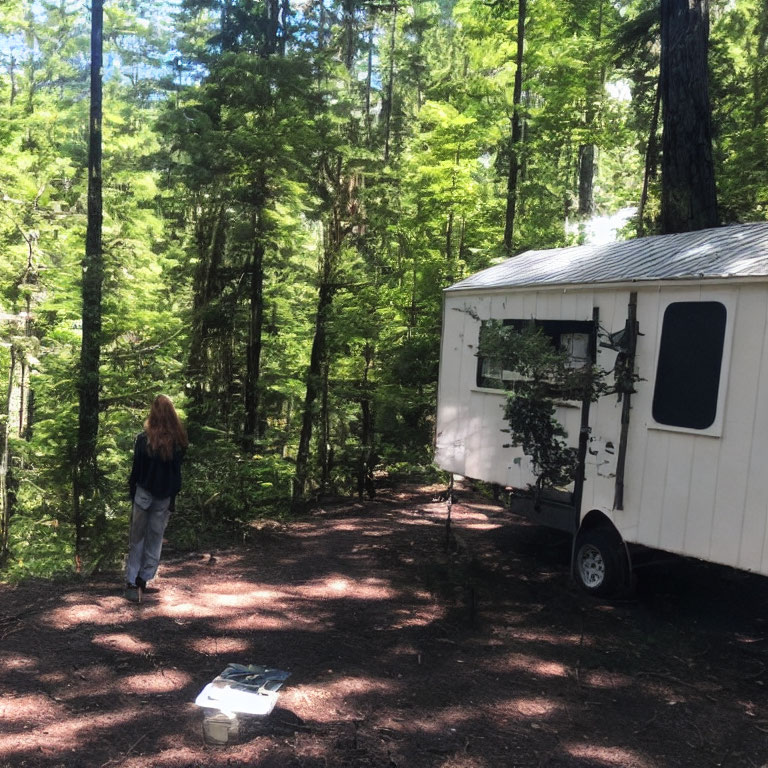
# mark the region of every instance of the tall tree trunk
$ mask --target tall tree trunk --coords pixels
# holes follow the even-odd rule
[[[579,175],[578,194],[578,215],[588,217],[594,212],[593,184],[595,164],[595,145],[591,143],[579,146],[578,167]]]
[[[9,437],[11,418],[11,405],[16,362],[16,347],[12,345],[10,351],[10,362],[7,387],[3,414],[4,418],[0,425],[0,564],[6,558],[8,551],[10,519],[11,517],[10,498],[8,490],[8,476],[10,463]]]
[[[324,0],[319,0],[318,28],[317,32],[318,38],[318,47],[321,51],[325,49],[326,19],[326,12]],[[318,76],[323,69],[322,68],[318,68]]]
[[[253,244],[251,258],[250,283],[250,313],[248,331],[247,366],[245,382],[245,414],[244,441],[247,448],[252,448],[259,435],[260,397],[260,363],[262,347],[263,315],[263,297],[265,240],[264,221],[264,202],[262,194],[252,213]]]
[[[315,329],[308,371],[301,431],[296,461],[296,470],[293,491],[293,506],[298,506],[302,501],[306,488],[309,464],[309,450],[315,415],[315,403],[322,389],[322,370],[326,355],[326,329],[329,313],[333,302],[334,288],[330,281],[330,273],[331,255],[325,250],[323,273],[319,290]]]
[[[757,128],[763,124],[766,105],[766,91],[768,87],[765,80],[768,69],[766,65],[766,56],[768,56],[768,0],[763,0],[757,15],[756,36],[756,53],[753,71],[753,128]]]
[[[452,240],[453,236],[454,213],[451,209],[448,213],[445,230],[445,257],[450,269],[452,263],[453,247]]]
[[[504,238],[503,243],[505,251],[511,255],[513,248],[514,228],[518,190],[518,180],[520,168],[520,157],[523,119],[522,100],[522,82],[525,34],[525,20],[527,9],[527,0],[518,0],[517,37],[516,68],[513,92],[513,112],[511,124],[509,172],[507,182],[507,194]]]
[[[220,30],[221,46],[224,51],[232,51],[236,50],[238,46],[236,24],[233,18],[233,14],[232,10],[233,6],[232,0],[224,0],[221,8],[220,19]]]
[[[389,67],[386,95],[383,106],[385,131],[384,154],[384,160],[385,164],[388,162],[390,153],[394,89],[394,76],[395,68],[394,64],[395,50],[396,31],[398,7],[397,2],[394,2],[392,8],[392,15],[390,32]]]
[[[347,70],[351,71],[354,64],[356,48],[356,27],[355,20],[356,0],[342,0],[343,24],[344,35],[343,54],[344,63]]]
[[[17,93],[16,77],[15,72],[15,57],[11,54],[9,65],[10,93],[9,105],[12,107],[14,104]]]
[[[367,63],[366,77],[365,110],[366,138],[369,149],[372,143],[372,126],[371,103],[372,78],[373,68],[374,34],[375,18],[371,18],[368,40]]]
[[[707,63],[709,24],[708,17],[708,0],[661,0],[661,85],[663,124],[662,155],[662,232],[667,233],[682,232],[717,226],[718,220],[711,133],[711,111],[708,92],[708,74]]]
[[[305,493],[309,470],[310,446],[314,422],[317,415],[316,400],[322,395],[324,382],[327,378],[327,327],[336,289],[332,280],[339,252],[347,232],[342,224],[342,211],[344,206],[343,191],[345,187],[343,180],[343,160],[338,157],[332,170],[329,164],[325,166],[334,199],[334,203],[329,215],[329,223],[324,235],[323,252],[315,327],[306,386],[301,431],[297,453],[292,498],[294,508],[300,506]]]
[[[265,23],[266,28],[265,37],[264,53],[267,57],[277,52],[279,48],[280,15],[281,9],[280,4],[280,0],[267,0],[265,11],[266,13]]]
[[[204,384],[210,373],[208,347],[210,343],[211,319],[209,305],[219,290],[219,272],[224,256],[226,241],[227,218],[225,206],[216,204],[210,209],[199,214],[195,227],[196,249],[198,260],[194,278],[192,304],[192,322],[190,336],[190,346],[186,372],[190,387],[189,392],[191,400],[190,416],[192,423],[203,421],[206,408],[206,389]]]
[[[290,19],[292,11],[290,0],[282,0],[281,32],[278,51],[281,56],[285,56],[287,43],[290,35],[291,35],[291,24]]]
[[[83,502],[94,494],[96,478],[96,446],[99,422],[99,370],[101,347],[101,299],[103,279],[102,224],[102,64],[103,0],[92,0],[91,43],[88,203],[85,256],[82,265],[82,339],[79,378],[79,400],[77,456],[74,490],[74,517],[77,555],[81,555],[84,539],[85,521],[83,517]]]
[[[24,322],[24,335],[28,340],[32,335],[32,322],[31,318],[32,306],[31,286],[37,284],[38,277],[34,261],[34,250],[37,237],[31,235],[26,237],[27,249],[27,264],[21,281],[26,290]],[[22,354],[20,360],[19,412],[18,417],[18,434],[20,438],[24,437],[29,423],[30,409],[28,405],[31,399],[31,374],[28,379],[28,369],[27,356]]]
[[[593,141],[579,146],[578,165],[579,173],[578,194],[578,212],[580,216],[591,216],[594,211],[594,199],[593,195],[594,181],[596,148]],[[598,72],[589,72],[586,96],[587,103],[585,111],[585,127],[587,131],[592,131],[597,113],[597,104],[600,99],[605,78],[605,70],[601,64]],[[603,11],[603,0],[599,1],[597,27],[594,31],[595,46],[599,45],[602,35]]]
[[[364,350],[364,368],[362,382],[362,392],[360,401],[361,413],[361,453],[358,466],[357,481],[357,488],[358,496],[361,500],[366,492],[371,500],[375,495],[375,488],[373,478],[373,474],[377,460],[374,450],[374,439],[375,429],[373,399],[370,389],[369,377],[374,355],[374,347],[372,343],[366,343]]]
[[[321,368],[321,400],[319,417],[320,425],[320,433],[318,449],[318,455],[320,467],[320,486],[319,491],[320,495],[324,495],[328,492],[330,484],[332,453],[330,445],[330,419],[329,396],[329,362],[326,356]]]

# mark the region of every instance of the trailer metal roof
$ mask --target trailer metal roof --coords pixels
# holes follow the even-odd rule
[[[544,250],[530,250],[479,272],[445,289],[446,291],[561,284],[566,285],[591,283],[761,276],[768,276],[768,222],[757,222],[671,235],[652,236],[607,244],[575,246]]]

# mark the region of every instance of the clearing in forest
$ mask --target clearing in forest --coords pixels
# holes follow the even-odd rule
[[[690,561],[672,561],[649,570],[635,599],[618,604],[597,602],[577,591],[568,576],[569,540],[515,518],[467,489],[452,508],[454,540],[446,547],[446,503],[433,500],[439,488],[386,489],[374,502],[336,502],[291,523],[257,531],[246,546],[228,551],[166,556],[154,591],[141,606],[122,599],[120,574],[67,585],[36,582],[0,588],[0,768],[176,768],[240,766],[267,768],[415,768],[600,767],[768,766],[768,707],[765,697],[768,579]],[[244,728],[241,743],[218,747],[204,744],[201,710],[192,703],[199,691],[230,662],[265,664],[292,672],[269,719]]]

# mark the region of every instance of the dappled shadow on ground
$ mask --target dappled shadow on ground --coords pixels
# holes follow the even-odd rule
[[[469,492],[452,508],[453,546],[446,547],[445,503],[432,501],[433,489],[399,489],[367,503],[336,503],[284,528],[259,531],[246,548],[165,560],[155,592],[140,606],[122,600],[119,576],[68,587],[40,584],[0,588],[0,766],[170,768],[192,766],[478,768],[510,766],[660,768],[668,766],[762,766],[768,764],[768,708],[765,704],[768,580],[689,561],[670,561],[652,569],[635,599],[611,605],[579,594],[568,578],[569,540],[509,516],[504,510]],[[200,689],[230,662],[269,664],[292,672],[270,719],[249,724],[238,743],[213,748],[202,741],[202,712],[192,703]]]

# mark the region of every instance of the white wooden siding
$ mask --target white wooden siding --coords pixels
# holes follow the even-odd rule
[[[607,513],[626,540],[768,574],[768,283],[736,283],[706,283],[637,285],[639,332],[636,363],[639,380],[632,402],[625,473],[624,510],[612,510],[616,478],[598,473],[599,458],[588,457],[581,513],[597,508]],[[476,386],[477,353],[480,319],[592,320],[593,307],[598,306],[601,329],[610,332],[621,330],[625,323],[630,292],[636,287],[583,286],[566,288],[511,289],[507,291],[450,292],[446,294],[438,399],[436,462],[446,470],[495,483],[523,488],[533,480],[530,464],[519,448],[503,448],[510,436],[502,432],[504,394],[480,389]],[[719,432],[715,436],[657,425],[652,418],[652,403],[662,319],[665,308],[673,301],[722,301],[728,310],[721,390],[725,398],[718,408]],[[591,444],[600,447],[611,441],[618,454],[621,406],[614,394],[593,403],[590,410]],[[578,440],[579,409],[561,409],[572,445]],[[598,364],[609,370],[615,361],[615,352],[598,348]]]

